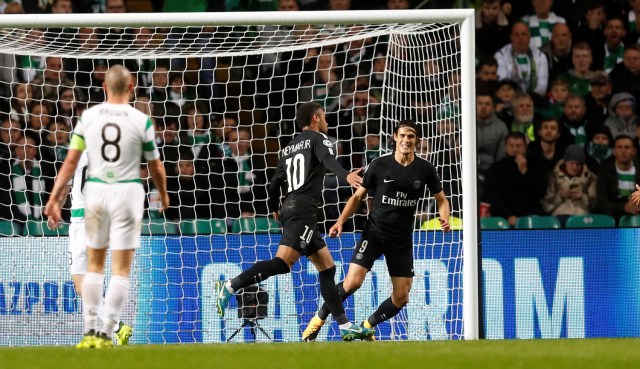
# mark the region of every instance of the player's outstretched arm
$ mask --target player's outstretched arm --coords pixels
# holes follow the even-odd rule
[[[359,209],[362,202],[367,196],[367,188],[360,186],[356,191],[350,198],[341,213],[338,219],[334,225],[330,228],[329,233],[329,237],[334,238],[340,236],[342,229],[342,225]]]
[[[450,206],[449,202],[444,193],[444,191],[434,194],[434,199],[435,197],[438,207],[439,216],[439,220],[443,232],[447,232],[450,231],[450,226],[449,222],[450,214]]]
[[[169,198],[166,185],[166,174],[164,166],[160,159],[156,159],[148,161],[148,166],[151,177],[155,186],[159,193],[162,205],[162,211],[164,211],[168,208],[169,204]]]
[[[69,149],[66,159],[65,159],[56,179],[50,196],[45,208],[44,212],[48,219],[47,223],[48,227],[54,229],[58,228],[61,218],[61,208],[68,192],[68,183],[74,174],[81,155],[82,151],[75,149]]]

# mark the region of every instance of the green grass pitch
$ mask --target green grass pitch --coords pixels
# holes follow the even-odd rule
[[[409,368],[520,369],[529,368],[574,369],[579,368],[602,369],[640,368],[640,339],[564,339],[555,340],[430,341],[426,342],[383,342],[277,343],[273,344],[253,343],[162,345],[134,345],[104,350],[79,350],[72,347],[30,347],[0,348],[0,367],[5,369],[40,368],[73,369],[133,368],[176,369],[232,368],[255,369],[280,368],[290,369],[299,368],[367,368],[402,369]]]

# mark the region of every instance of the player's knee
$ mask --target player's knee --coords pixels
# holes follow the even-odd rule
[[[409,293],[404,291],[402,292],[396,293],[395,290],[392,296],[392,301],[395,306],[399,307],[403,307],[408,304],[409,300]]]
[[[359,289],[362,285],[364,281],[357,278],[348,278],[343,281],[343,286],[344,290],[348,293],[353,293]]]

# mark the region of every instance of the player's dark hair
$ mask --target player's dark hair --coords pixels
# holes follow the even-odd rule
[[[417,125],[415,122],[408,120],[404,120],[396,124],[393,131],[394,134],[397,134],[400,128],[408,128],[413,130],[417,137],[418,138],[420,138],[419,130]]]
[[[296,117],[298,124],[301,129],[305,127],[310,125],[313,119],[313,115],[317,114],[319,110],[323,110],[323,106],[316,102],[308,102],[301,105],[298,109]]]

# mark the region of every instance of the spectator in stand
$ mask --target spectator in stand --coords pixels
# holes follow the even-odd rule
[[[64,119],[69,127],[73,127],[80,116],[79,111],[83,110],[79,102],[76,98],[76,91],[71,88],[64,87],[60,89],[60,99],[57,103],[56,115],[57,119]]]
[[[545,212],[556,217],[564,224],[569,217],[573,215],[582,215],[591,213],[596,201],[596,185],[597,179],[595,174],[591,172],[585,164],[585,155],[583,147],[579,145],[570,145],[566,150],[562,160],[558,162],[553,171],[549,176],[549,182],[546,194],[543,200],[543,207]]]
[[[534,10],[534,14],[527,15],[522,18],[522,22],[527,25],[532,35],[530,42],[531,47],[540,48],[545,44],[552,40],[553,35],[552,31],[555,25],[560,23],[564,24],[566,22],[564,18],[556,15],[552,10],[553,0],[531,0]]]
[[[554,80],[559,76],[567,72],[571,67],[572,36],[569,27],[563,23],[557,23],[552,30],[552,34],[553,36],[550,41],[546,43],[541,47],[541,51],[546,55],[549,63],[549,79]]]
[[[553,117],[558,119],[562,116],[565,103],[569,95],[569,85],[567,81],[561,78],[559,78],[551,82],[551,87],[546,99],[541,103],[541,107],[534,110],[543,117]]]
[[[317,58],[317,70],[315,74],[315,79],[301,86],[298,92],[298,102],[304,102],[315,101],[323,105],[327,115],[329,116],[338,110],[340,103],[340,96],[344,90],[342,77],[339,73],[339,69],[334,54],[325,48]]]
[[[494,56],[498,62],[498,71],[499,79],[510,79],[516,81],[523,92],[534,93],[538,98],[545,95],[548,85],[548,79],[549,73],[547,60],[543,53],[537,48],[530,46],[530,34],[527,25],[521,22],[513,24],[511,32],[511,42],[499,50]]]
[[[484,197],[484,201],[491,205],[491,215],[503,217],[508,220],[510,225],[514,227],[518,217],[542,214],[541,201],[546,192],[546,180],[545,171],[533,156],[527,152],[527,145],[525,136],[519,132],[510,132],[505,141],[505,157],[491,166],[487,175]]]
[[[569,82],[569,89],[570,93],[584,96],[590,92],[590,84],[592,73],[590,69],[593,60],[591,48],[587,42],[577,42],[573,47],[571,60],[574,68],[560,76]]]
[[[579,25],[574,37],[574,41],[584,41],[594,45],[603,45],[605,42],[604,31],[604,27],[606,19],[606,14],[603,0],[591,0],[586,2],[586,11],[584,15],[584,19],[580,25]]]
[[[173,103],[180,108],[184,108],[187,103],[192,103],[195,98],[195,93],[191,90],[191,86],[185,83],[182,73],[177,73],[170,76],[169,80],[169,84],[167,90],[168,92],[167,97],[169,101]]]
[[[56,172],[46,170],[37,156],[37,149],[36,142],[30,137],[21,137],[18,141],[15,147],[15,159],[11,164],[11,182],[13,213],[14,219],[23,222],[30,220],[41,220],[43,207],[47,200],[47,189],[52,187],[47,185],[46,179],[52,179]]]
[[[72,80],[67,77],[64,69],[63,68],[63,59],[55,56],[50,56],[46,58],[45,68],[42,75],[36,76],[31,82],[34,94],[33,99],[36,100],[42,100],[59,101],[59,89],[62,87],[67,87],[72,88],[75,84]]]
[[[40,148],[43,153],[43,159],[44,157],[50,158],[55,164],[58,170],[67,155],[69,145],[70,141],[71,129],[64,119],[57,119],[52,121],[46,126],[45,133],[45,140],[42,144],[47,146]],[[48,153],[44,153],[45,148]]]
[[[32,103],[33,91],[32,87],[29,83],[15,82],[12,87],[12,94],[10,100],[10,110],[9,115],[12,120],[17,120],[24,124],[25,124],[28,118],[28,110]]]
[[[264,163],[260,163],[261,155],[251,155],[251,130],[247,127],[239,127],[230,131],[225,142],[225,156],[222,160],[222,164],[214,174],[211,197],[214,201],[214,214],[226,214],[221,218],[227,218],[227,222],[230,226],[236,218],[247,216],[267,216],[266,201],[266,175]],[[225,199],[224,204],[216,204],[214,199]]]
[[[167,65],[161,64],[157,64],[156,68],[153,72],[152,77],[152,84],[149,94],[152,102],[162,102],[166,101],[168,97],[169,75],[169,69]]]
[[[23,137],[23,128],[20,122],[9,118],[4,118],[0,124],[0,157],[9,158],[14,156],[14,151],[19,139]]]
[[[625,47],[623,43],[623,39],[626,33],[623,19],[616,17],[612,17],[607,19],[604,31],[605,41],[604,45],[592,43],[594,41],[589,41],[592,46],[593,56],[593,69],[601,69],[608,73],[610,73],[617,64],[623,61],[624,51]]]
[[[605,121],[604,125],[609,128],[614,139],[620,135],[626,135],[636,140],[638,136],[637,129],[637,117],[635,112],[636,106],[636,101],[634,96],[626,92],[622,92],[613,95],[609,104],[609,116]]]
[[[187,152],[181,152],[180,158],[176,164],[173,171],[177,175],[168,177],[167,182],[167,190],[169,194],[170,205],[165,212],[166,219],[175,220],[205,218],[210,218],[210,213],[209,206],[210,202],[209,193],[209,185],[208,178],[194,175],[196,171],[191,153]]]
[[[562,158],[566,147],[559,141],[560,135],[560,124],[556,118],[551,117],[543,119],[538,130],[539,139],[530,143],[528,150],[534,154],[544,166],[546,173],[550,173]]]
[[[366,134],[379,134],[380,130],[380,101],[376,98],[370,95],[365,89],[361,91],[356,91],[353,95],[351,106],[343,110],[338,117],[338,124],[336,137],[342,146],[342,154],[350,158],[349,163],[342,163],[346,169],[364,167],[365,141]]]
[[[586,112],[586,117],[587,121],[591,122],[595,127],[603,125],[608,113],[608,107],[611,96],[612,86],[611,82],[607,74],[603,71],[594,71],[590,80],[591,88],[591,92],[585,96]]]
[[[51,13],[56,14],[69,14],[73,13],[73,5],[71,0],[52,0],[51,5]]]
[[[513,111],[514,117],[509,130],[511,132],[519,132],[525,135],[528,143],[536,140],[537,128],[539,127],[540,117],[534,113],[534,102],[530,95],[523,93],[519,93],[513,100]]]
[[[586,147],[587,158],[586,163],[589,169],[594,173],[598,173],[601,165],[612,156],[612,148],[611,148],[613,141],[610,130],[605,126],[599,126],[594,129],[593,134]]]
[[[32,137],[36,141],[36,145],[40,145],[43,140],[44,130],[48,124],[52,121],[53,117],[50,106],[45,102],[40,102],[34,101],[31,106],[28,113],[28,119],[25,128],[25,135]]]
[[[160,153],[160,156],[165,168],[167,174],[167,178],[169,178],[176,175],[175,168],[180,156],[179,148],[180,144],[178,135],[179,131],[179,125],[177,119],[174,117],[164,117],[164,119],[158,121],[156,133],[156,144]]]
[[[633,95],[637,101],[640,97],[640,45],[634,44],[626,46],[624,52],[623,61],[615,66],[609,75],[613,88],[612,93],[615,94],[619,92],[627,92]]]
[[[496,101],[495,110],[497,117],[505,123],[510,128],[513,121],[513,101],[519,90],[519,86],[514,82],[508,79],[497,82],[495,97]]]
[[[484,59],[488,57],[492,57],[497,51],[509,42],[509,22],[506,16],[500,9],[500,0],[481,0],[480,9],[476,10],[475,15],[476,54],[480,59]]]
[[[596,126],[585,119],[586,109],[585,101],[583,97],[578,95],[570,95],[567,99],[564,106],[563,113],[560,123],[561,127],[560,128],[561,135],[560,140],[562,145],[567,146],[573,144],[577,144],[584,147],[586,143],[591,131]]]
[[[212,138],[214,143],[218,144],[220,148],[220,153],[222,153],[222,145],[229,133],[236,128],[239,124],[237,116],[232,114],[225,114],[225,115],[216,120],[212,124],[212,128],[214,137]]]
[[[493,163],[502,159],[505,155],[504,148],[504,143],[508,132],[506,124],[498,119],[494,111],[493,98],[488,94],[481,94],[480,91],[476,97],[476,128],[478,191],[478,198],[482,198],[487,173],[490,167]]]
[[[625,45],[639,44],[638,43],[640,40],[640,0],[629,0],[629,4],[631,8],[628,12],[628,19],[627,28],[628,32],[625,39]]]
[[[640,213],[640,211],[632,202],[629,197],[635,190],[635,184],[640,182],[640,172],[635,161],[637,147],[635,139],[626,135],[622,134],[614,138],[613,151],[614,160],[608,160],[602,163],[598,173],[597,188],[596,190],[597,198],[595,211],[618,218],[627,214],[631,215]]]

